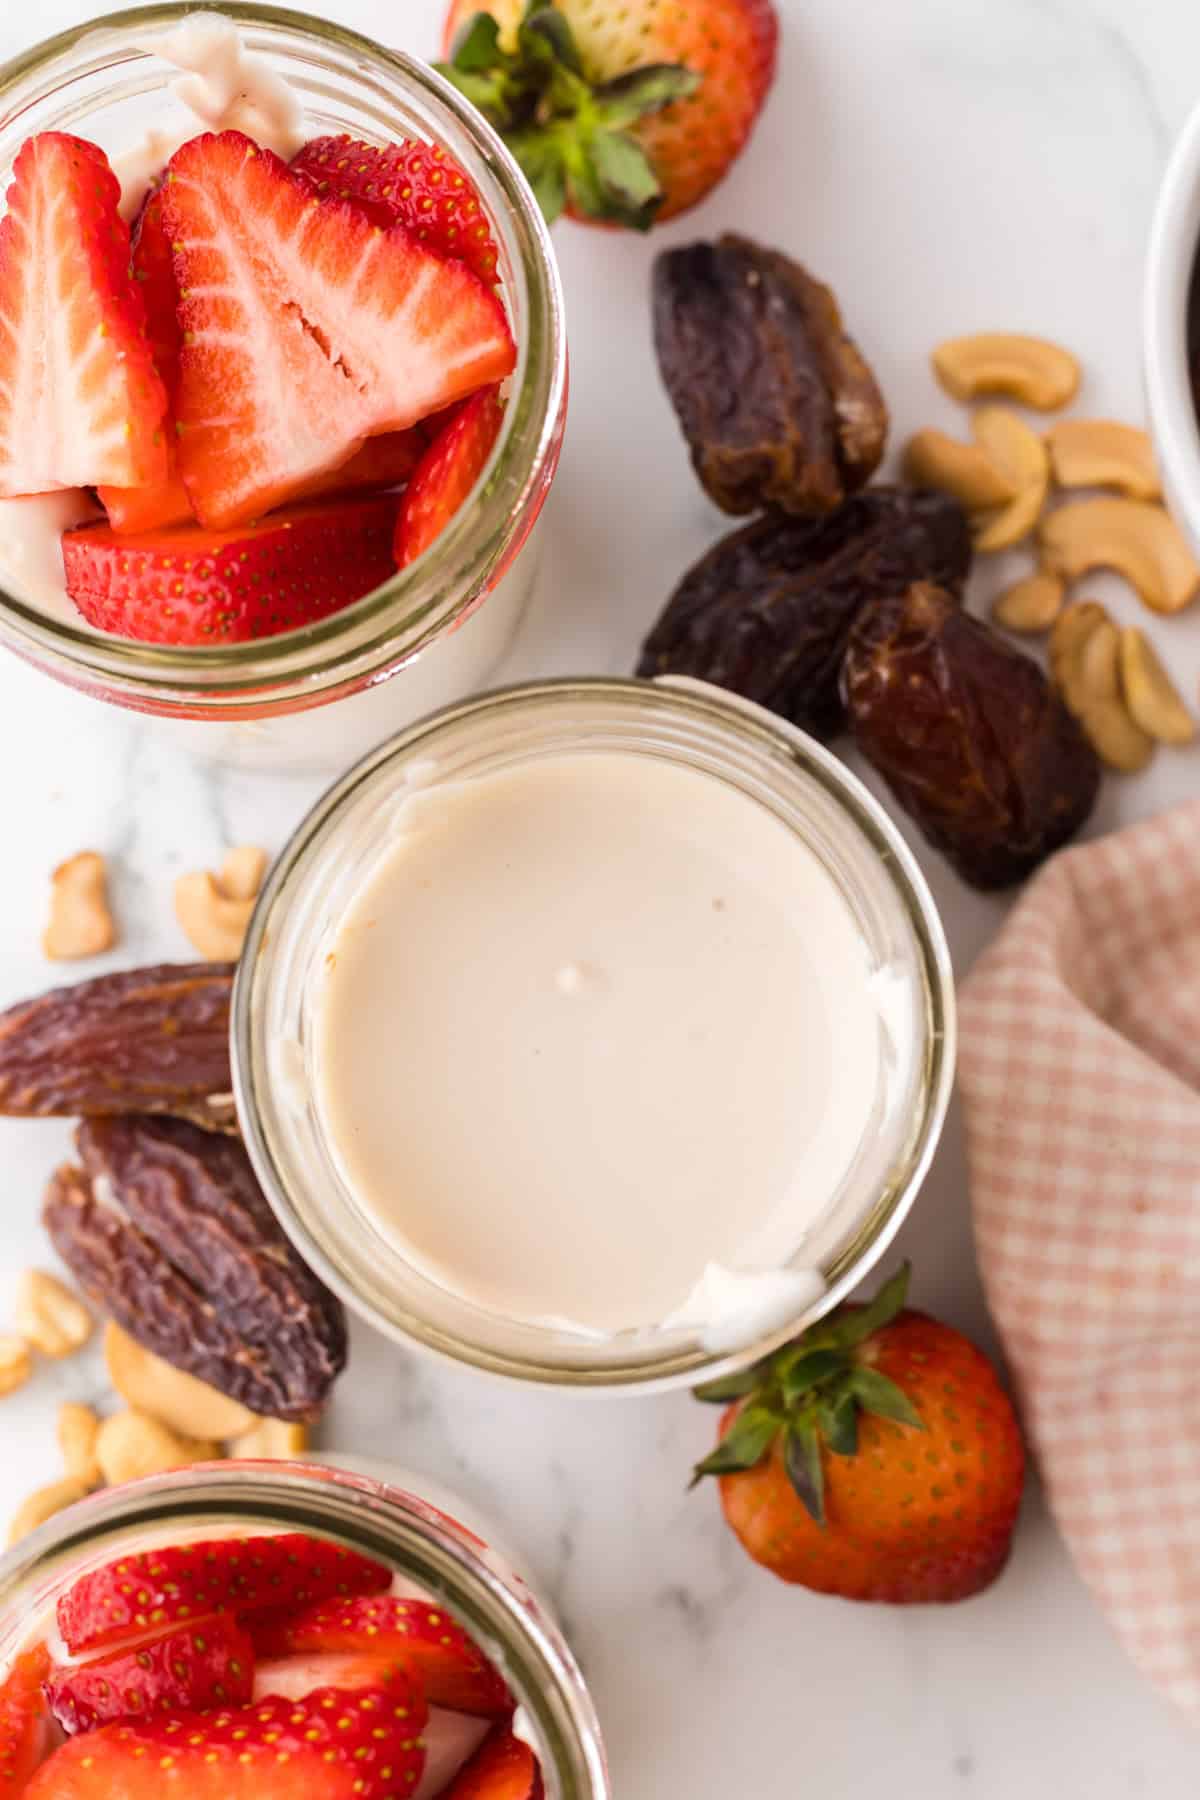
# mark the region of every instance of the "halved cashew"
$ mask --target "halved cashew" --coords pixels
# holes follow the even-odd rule
[[[972,425],[977,442],[991,460],[1009,476],[1015,488],[1015,498],[997,512],[982,521],[974,533],[975,549],[985,552],[1008,548],[1020,542],[1032,531],[1042,512],[1049,488],[1050,473],[1048,452],[1041,437],[1017,414],[1008,408],[992,406],[979,409],[973,416]]]
[[[1014,632],[1034,634],[1049,630],[1060,613],[1066,586],[1057,575],[1040,570],[1019,580],[996,596],[991,608],[992,616],[997,623]]]
[[[20,1336],[49,1358],[63,1358],[82,1348],[91,1335],[93,1324],[91,1315],[76,1295],[56,1277],[43,1271],[31,1269],[23,1274],[18,1284],[13,1323]]]
[[[287,1460],[303,1455],[308,1448],[309,1432],[305,1425],[261,1417],[249,1431],[232,1440],[227,1447],[229,1457],[237,1459],[260,1460]]]
[[[950,495],[969,511],[989,510],[1002,506],[1014,498],[1017,489],[1007,473],[999,467],[978,444],[966,444],[934,428],[918,431],[907,445],[904,456],[904,471],[907,479],[917,487],[932,488]]]
[[[1134,721],[1151,737],[1166,744],[1181,745],[1191,742],[1196,734],[1196,723],[1156,651],[1139,628],[1127,628],[1120,633],[1120,678],[1125,703]]]
[[[1114,569],[1127,579],[1147,606],[1160,614],[1176,614],[1192,600],[1200,583],[1200,569],[1175,524],[1161,505],[1121,498],[1105,497],[1070,502],[1049,512],[1038,529],[1042,562],[1069,582],[1099,567]]]
[[[80,1403],[68,1402],[60,1405],[57,1422],[57,1439],[67,1473],[86,1485],[90,1489],[100,1484],[101,1472],[96,1456],[96,1444],[101,1422],[92,1409]]]
[[[0,1396],[15,1392],[28,1381],[32,1373],[32,1359],[29,1347],[23,1338],[14,1334],[0,1334]]]
[[[1078,361],[1070,352],[1049,341],[1027,335],[1003,333],[981,333],[946,341],[932,352],[933,370],[944,388],[955,398],[965,402],[981,395],[1005,395],[1037,410],[1053,410],[1066,404],[1075,396],[1081,375]]]
[[[1072,604],[1062,611],[1052,627],[1049,646],[1049,659],[1052,678],[1069,710],[1077,717],[1081,715],[1085,694],[1080,675],[1080,658],[1088,637],[1109,622],[1108,614],[1102,605],[1094,601],[1083,601]]]
[[[1056,421],[1045,434],[1054,478],[1060,487],[1108,487],[1137,500],[1159,500],[1162,490],[1149,436],[1143,431],[1116,421],[1072,418]]]
[[[104,1353],[112,1386],[133,1410],[147,1414],[181,1436],[220,1440],[243,1434],[258,1422],[251,1410],[142,1347],[114,1322],[108,1322],[104,1336]]]
[[[1155,751],[1154,741],[1134,720],[1121,700],[1095,700],[1087,705],[1080,717],[1081,727],[1099,757],[1109,768],[1126,773],[1137,773],[1146,767]]]
[[[96,956],[112,947],[116,938],[115,926],[108,902],[105,858],[95,851],[83,851],[62,863],[52,872],[49,920],[42,936],[42,949],[47,958],[53,960],[74,960]]]
[[[8,1538],[9,1547],[34,1531],[54,1515],[85,1497],[88,1490],[84,1483],[74,1476],[68,1476],[38,1489],[23,1502],[10,1524]]]
[[[249,845],[229,851],[218,874],[207,871],[193,871],[179,877],[175,885],[174,900],[177,919],[194,948],[208,961],[235,961],[240,953],[267,861],[266,853]]]
[[[138,1411],[125,1411],[102,1421],[95,1443],[95,1453],[104,1482],[113,1485],[219,1458],[221,1453],[217,1443],[182,1437],[149,1415]]]

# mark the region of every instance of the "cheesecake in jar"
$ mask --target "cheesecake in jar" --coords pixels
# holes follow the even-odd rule
[[[754,1354],[816,1316],[863,1274],[896,1229],[934,1149],[952,1066],[952,1005],[945,943],[923,882],[885,816],[832,757],[778,721],[706,687],[595,680],[515,688],[437,715],[363,763],[320,803],[280,858],[248,941],[235,1007],[235,1069],[243,1128],[262,1183],[286,1228],[351,1306],[391,1333],[512,1375],[620,1386],[684,1379]]]

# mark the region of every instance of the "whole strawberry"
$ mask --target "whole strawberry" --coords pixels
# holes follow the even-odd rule
[[[643,228],[695,205],[720,181],[740,153],[764,104],[774,74],[779,23],[771,0],[527,0],[449,0],[442,70],[499,130],[523,168],[550,221],[567,206],[575,217]]]
[[[989,1361],[960,1333],[904,1306],[910,1272],[906,1264],[868,1307],[846,1306],[749,1371],[697,1390],[699,1399],[732,1404],[722,1417],[718,1447],[694,1472],[718,1476],[725,1518],[752,1558],[784,1580],[844,1598],[904,1604],[957,1601],[978,1593],[994,1580],[1007,1562],[1021,1498],[1025,1460],[1016,1414]]]

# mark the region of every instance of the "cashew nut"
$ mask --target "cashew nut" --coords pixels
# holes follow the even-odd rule
[[[1200,583],[1200,569],[1176,526],[1161,505],[1123,498],[1105,497],[1070,502],[1047,513],[1038,531],[1043,563],[1069,582],[1098,567],[1115,569],[1133,586],[1149,609],[1166,614],[1178,612],[1192,600]]]
[[[253,1460],[288,1460],[303,1455],[308,1448],[309,1438],[308,1428],[302,1424],[262,1418],[248,1431],[228,1444],[228,1454],[231,1458]]]
[[[220,1451],[216,1443],[182,1437],[149,1415],[138,1411],[125,1411],[103,1420],[96,1438],[95,1453],[104,1482],[108,1485],[116,1485],[201,1462],[219,1459]]]
[[[1071,418],[1056,421],[1049,429],[1046,437],[1054,479],[1062,488],[1108,487],[1135,499],[1147,501],[1160,499],[1162,491],[1150,439],[1145,432],[1116,421]]]
[[[57,1422],[57,1439],[67,1473],[91,1489],[100,1484],[101,1472],[96,1456],[96,1442],[101,1422],[93,1409],[78,1403],[68,1402],[60,1405]]]
[[[114,1322],[108,1322],[104,1335],[104,1353],[112,1387],[132,1409],[146,1414],[180,1436],[217,1440],[234,1437],[251,1429],[258,1421],[249,1409],[141,1346]]]
[[[28,1345],[23,1338],[13,1334],[0,1334],[0,1395],[7,1395],[22,1387],[29,1379],[32,1373],[32,1359]]]
[[[906,478],[917,487],[932,488],[950,495],[969,511],[989,510],[1002,506],[1015,497],[1016,488],[1006,473],[977,445],[961,442],[938,430],[930,428],[917,432],[907,445],[903,459]]]
[[[1196,735],[1196,724],[1156,651],[1139,628],[1127,628],[1120,633],[1120,676],[1125,703],[1133,719],[1149,736],[1162,743],[1180,745],[1190,743]]]
[[[980,408],[971,421],[976,440],[988,456],[1011,479],[1016,495],[1005,507],[981,521],[975,532],[975,548],[982,552],[996,551],[1018,544],[1033,530],[1043,509],[1049,488],[1049,457],[1043,440],[1020,416],[1008,408],[995,406]]]
[[[997,623],[1013,632],[1033,634],[1047,631],[1059,615],[1065,591],[1065,583],[1056,575],[1041,570],[1019,580],[996,596],[991,608],[992,616]]]
[[[247,845],[228,852],[219,874],[199,870],[181,875],[175,883],[174,897],[176,916],[191,944],[206,960],[233,961],[239,956],[267,861],[266,853]]]
[[[9,1528],[8,1541],[10,1547],[45,1523],[49,1518],[85,1497],[88,1490],[82,1481],[73,1476],[68,1476],[38,1489],[25,1500],[12,1520]]]
[[[1099,757],[1109,768],[1126,773],[1138,773],[1147,766],[1154,752],[1154,742],[1134,720],[1121,700],[1097,700],[1086,706],[1080,718],[1081,727]]]
[[[1066,350],[1046,340],[1020,334],[982,333],[946,341],[932,351],[933,370],[944,388],[962,402],[986,394],[1005,395],[1037,410],[1050,411],[1067,404],[1075,396],[1081,376],[1077,359]]]
[[[93,957],[112,947],[117,935],[108,902],[105,860],[99,853],[85,850],[59,865],[52,873],[49,921],[42,937],[42,950],[49,960],[72,960]]]
[[[1077,717],[1082,713],[1086,693],[1080,670],[1081,653],[1091,633],[1109,623],[1108,613],[1098,602],[1085,601],[1072,604],[1060,613],[1052,628],[1049,647],[1049,658],[1052,677],[1069,710]]]
[[[18,1285],[13,1323],[20,1336],[49,1358],[63,1358],[82,1348],[91,1335],[93,1324],[92,1317],[77,1296],[54,1276],[43,1271],[30,1269],[23,1274]]]

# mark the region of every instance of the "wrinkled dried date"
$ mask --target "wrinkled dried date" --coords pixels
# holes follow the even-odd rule
[[[316,1417],[347,1357],[342,1306],[302,1261],[276,1222],[240,1142],[208,1133],[183,1120],[131,1115],[85,1120],[75,1135],[84,1170],[62,1167],[51,1181],[42,1213],[48,1234],[84,1292],[143,1346],[261,1415],[287,1420]]]
[[[716,504],[732,514],[746,514],[771,505],[796,514],[827,514],[868,480],[881,461],[887,433],[887,410],[869,366],[844,331],[834,294],[788,257],[732,234],[711,243],[702,242],[661,253],[654,266],[654,336],[662,376],[686,437],[698,478]]]
[[[928,579],[943,587],[958,588],[965,580],[972,556],[967,518],[956,502],[942,495],[879,486],[855,497],[823,521],[804,521],[774,513],[724,538],[685,576],[644,645],[637,673],[646,677],[673,674],[705,679],[768,707],[824,741],[846,723],[838,685],[842,658],[853,621],[862,605],[907,588],[914,579]]]
[[[105,1115],[129,1112],[170,1113],[217,1131],[235,1130],[229,1046],[229,1015],[233,965],[167,965],[101,976],[53,991],[0,1012],[0,1114],[27,1116]]]
[[[852,631],[843,667],[843,690],[856,742],[934,846],[945,853],[965,879],[982,889],[1000,888],[1021,880],[1079,829],[1092,811],[1101,775],[1096,755],[1038,665],[936,587],[919,583],[861,613]]]

